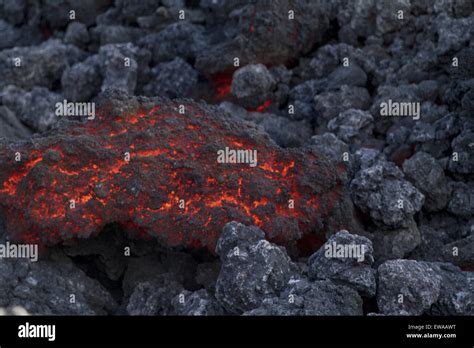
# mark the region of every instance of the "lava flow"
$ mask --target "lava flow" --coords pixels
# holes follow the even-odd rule
[[[250,124],[235,121],[214,107],[188,101],[109,96],[95,119],[83,124],[69,122],[56,133],[15,144],[0,143],[0,207],[5,217],[7,231],[13,239],[50,245],[77,238],[86,238],[99,232],[108,223],[118,223],[136,237],[156,237],[163,245],[172,247],[207,248],[212,252],[223,225],[232,220],[260,226],[266,233],[268,238],[278,243],[295,246],[307,237],[319,244],[324,240],[325,233],[344,226],[350,211],[338,171],[328,161],[310,149],[281,149]],[[217,152],[226,148],[257,151],[258,164],[254,167],[244,163],[218,163]],[[179,113],[180,105],[184,105],[184,113]]]

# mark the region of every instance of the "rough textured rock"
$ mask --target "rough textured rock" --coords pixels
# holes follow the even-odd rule
[[[185,291],[173,299],[173,304],[174,310],[173,314],[177,315],[192,316],[196,316],[223,315],[224,311],[223,309],[214,297],[205,290],[201,288],[201,290],[194,292]]]
[[[52,127],[58,120],[58,118],[55,114],[55,104],[58,102],[62,102],[62,97],[56,93],[51,92],[47,89],[42,87],[35,87],[30,91],[26,91],[21,88],[10,85],[2,90],[0,93],[0,101],[17,115],[18,118],[26,125],[39,132],[43,132]]]
[[[345,66],[339,67],[332,72],[328,77],[328,83],[327,88],[332,89],[340,87],[344,85],[349,85],[354,86],[365,87],[367,82],[367,76],[365,72],[355,63],[346,67]]]
[[[0,13],[1,17],[6,19],[13,24],[21,24],[24,19],[27,6],[27,0],[3,0],[0,6]]]
[[[74,8],[76,18],[85,24],[90,25],[94,23],[97,16],[102,12],[103,12],[109,3],[107,0],[70,0],[66,1],[46,0],[43,3],[43,13],[45,21],[52,27],[65,27],[71,20],[69,14],[70,10]]]
[[[467,129],[462,132],[452,141],[451,146],[454,153],[455,151],[458,155],[457,161],[451,160],[449,163],[449,170],[453,172],[458,173],[465,174],[474,173],[474,129],[470,130]]]
[[[340,284],[348,286],[358,290],[360,294],[367,297],[371,297],[375,295],[376,288],[375,277],[375,270],[370,267],[374,262],[372,242],[365,237],[350,234],[346,231],[340,231],[330,237],[326,243],[315,253],[308,259],[309,267],[309,275],[311,279],[329,279],[336,284]],[[338,248],[342,250],[345,248],[352,248],[345,253],[340,255],[336,254],[338,252]]]
[[[224,226],[223,230],[217,242],[216,249],[216,253],[225,259],[229,253],[234,250],[234,248],[241,246],[245,246],[257,243],[259,241],[265,239],[265,233],[260,229],[256,226],[246,226],[240,223],[236,222],[230,222]]]
[[[58,255],[54,260],[31,262],[26,260],[0,259],[0,307],[21,306],[30,314],[53,315],[103,315],[113,313],[117,305],[107,291],[95,280],[89,278],[66,258]],[[75,295],[75,303],[71,303],[71,295]]]
[[[305,279],[299,279],[290,282],[287,288],[280,296],[264,300],[260,307],[244,313],[244,315],[287,315],[291,316],[296,315],[330,315],[334,316],[341,315],[362,315],[362,300],[356,291],[346,286],[341,285],[337,285],[328,280],[323,280],[310,282]]]
[[[407,226],[410,219],[415,213],[421,209],[425,197],[410,183],[403,179],[403,174],[393,163],[385,161],[380,161],[370,167],[360,170],[351,183],[351,190],[355,204],[361,209],[369,214],[376,223],[381,223],[393,227],[402,227]]]
[[[234,72],[231,86],[232,94],[239,98],[243,98],[248,97],[264,95],[268,94],[275,84],[275,81],[273,77],[266,67],[262,64],[256,64],[252,65],[248,65],[239,69]]]
[[[452,190],[452,195],[449,201],[447,208],[448,211],[455,215],[468,217],[474,215],[474,183],[470,182],[466,184],[462,182],[451,182],[450,186]]]
[[[1,50],[18,46],[30,46],[35,45],[40,43],[42,39],[41,34],[34,25],[30,25],[18,26],[12,24],[8,22],[8,18],[4,18],[7,20],[0,19],[0,32],[2,32],[2,36],[0,38],[0,48]]]
[[[342,140],[346,142],[350,142],[356,137],[359,142],[367,139],[372,132],[373,124],[372,126],[373,118],[369,112],[355,109],[350,109],[341,113],[335,118],[329,121],[328,125],[328,129],[333,132]]]
[[[196,86],[198,79],[198,73],[188,64],[182,58],[176,58],[172,61],[167,63],[162,63],[158,65],[151,70],[151,81],[144,88],[145,94],[151,96],[157,96],[173,98],[181,98],[190,96],[196,92]]]
[[[371,167],[377,163],[381,161],[386,161],[385,157],[379,150],[368,148],[361,148],[354,152],[352,159],[352,163],[354,170],[358,171],[366,169]]]
[[[370,97],[368,92],[365,88],[343,85],[339,90],[326,92],[319,94],[314,97],[314,109],[317,115],[322,118],[326,122],[336,117],[343,112],[350,109],[355,109],[366,110],[370,105]]]
[[[463,45],[471,40],[472,36],[472,29],[474,22],[474,18],[470,16],[466,18],[452,18],[445,13],[441,13],[433,21],[436,33],[438,34],[438,39],[436,43],[436,53],[440,54],[444,54],[452,50],[457,51],[461,49]]]
[[[241,66],[253,63],[261,63],[267,65],[274,65],[283,64],[308,51],[312,45],[320,41],[323,33],[328,27],[328,18],[323,16],[319,7],[311,6],[309,2],[299,0],[291,2],[287,0],[277,0],[275,1],[262,1],[244,6],[232,15],[230,24],[235,27],[230,38],[201,52],[197,57],[196,66],[199,70],[209,74],[213,74],[232,69],[235,57],[239,58]],[[289,20],[288,13],[290,9],[299,14],[293,20]]]
[[[137,85],[138,65],[136,58],[138,54],[138,48],[129,43],[127,44],[110,44],[101,47],[99,53],[102,62],[101,67],[104,78],[102,85],[102,91],[111,88],[124,91],[132,95],[134,92]],[[128,58],[128,63],[126,66],[126,61]]]
[[[0,76],[2,76],[0,83],[0,89],[11,84],[21,88],[30,89],[36,86],[41,86],[50,89],[60,80],[63,72],[67,67],[72,65],[82,59],[84,54],[81,50],[74,46],[64,44],[58,40],[48,40],[37,46],[15,48],[4,50],[0,52]],[[15,58],[21,58],[21,66],[15,66]]]
[[[270,243],[264,239],[264,233],[256,227],[247,227],[234,221],[225,226],[217,244],[216,251],[221,258],[222,266],[216,285],[216,298],[228,312],[239,314],[259,306],[265,298],[278,296],[290,279],[291,262],[284,249]]]
[[[86,25],[80,22],[74,21],[69,24],[65,33],[64,40],[67,43],[72,44],[84,49],[89,42],[90,38]]]
[[[19,121],[15,114],[8,108],[4,106],[0,106],[0,138],[4,138],[12,140],[18,140],[27,138],[31,136],[32,131]]]
[[[255,223],[263,228],[270,240],[295,247],[298,240],[309,234],[313,237],[300,246],[311,250],[324,240],[324,232],[340,228],[352,229],[353,215],[348,213],[351,207],[339,174],[329,162],[309,149],[280,149],[250,124],[234,121],[208,105],[185,101],[175,101],[129,97],[123,94],[104,94],[95,119],[80,125],[69,121],[53,136],[46,136],[27,143],[0,146],[0,155],[7,160],[0,163],[0,179],[5,184],[0,188],[1,204],[6,210],[7,229],[13,238],[38,241],[50,245],[74,238],[87,238],[109,223],[118,223],[130,233],[140,236],[149,233],[165,245],[198,248],[204,247],[212,251],[222,228],[228,220],[237,219],[245,223]],[[218,151],[227,147],[234,149],[255,149],[258,155],[258,164],[253,167],[248,163],[218,163]],[[13,170],[11,163],[17,150],[24,153],[23,160]],[[289,197],[298,197],[296,209],[288,209]],[[176,107],[181,103],[186,106],[185,114],[180,114]],[[179,208],[179,199],[184,199],[185,208]],[[227,189],[223,191],[219,182],[225,182]],[[161,178],[156,176],[156,168],[160,168]],[[23,200],[27,200],[29,209],[25,210]],[[126,160],[126,151],[131,155],[130,161]],[[19,221],[18,213],[25,218]]]
[[[416,186],[425,197],[425,201],[424,206],[427,210],[432,211],[440,210],[446,206],[450,192],[444,172],[442,168],[434,158],[428,154],[423,152],[418,152],[408,160],[403,163],[403,170],[408,179]]]
[[[392,260],[386,262],[379,266],[378,273],[377,303],[380,311],[385,314],[392,315],[420,315],[430,309],[431,305],[437,301],[440,295],[441,283],[441,278],[429,264],[419,262],[412,260]]]
[[[138,17],[144,16],[154,12],[160,4],[153,0],[132,1],[128,0],[116,0],[116,6],[119,12],[124,18],[127,22],[131,23],[135,22]],[[176,2],[179,3],[179,1]]]
[[[376,6],[376,11],[377,15],[376,20],[376,27],[379,32],[383,34],[389,32],[401,29],[410,19],[410,0],[395,0],[393,1],[385,1],[375,2]],[[403,11],[403,19],[399,19],[398,15],[398,11]]]
[[[310,124],[305,121],[292,121],[287,119],[287,118],[266,113],[249,113],[249,117],[245,119],[253,118],[253,121],[263,128],[264,131],[280,146],[284,148],[296,148],[301,147],[310,141],[312,130]]]
[[[160,315],[168,315],[173,314],[173,299],[183,291],[182,285],[163,276],[156,280],[143,282],[138,284],[133,291],[126,306],[127,313],[131,315],[145,315],[149,316]]]
[[[311,138],[312,146],[319,152],[323,154],[328,158],[335,161],[342,161],[344,153],[349,153],[349,146],[345,143],[339,139],[332,133],[325,133],[321,135],[316,135]]]
[[[379,228],[375,229],[373,239],[374,255],[378,263],[392,259],[400,259],[407,256],[416,248],[420,245],[421,241],[420,231],[412,217],[406,227],[395,229],[385,229]]]
[[[375,120],[375,130],[384,134],[393,124],[403,123],[408,124],[410,128],[413,127],[416,121],[409,117],[382,117],[380,114],[381,108],[380,106],[382,102],[388,102],[388,100],[414,103],[412,102],[421,102],[425,99],[430,99],[432,100],[437,96],[432,93],[427,96],[424,94],[427,94],[425,89],[420,87],[416,84],[401,84],[397,86],[383,84],[377,88],[377,93],[370,108],[370,110]],[[426,117],[420,115],[421,121]]]
[[[152,61],[154,64],[172,60],[176,57],[180,57],[183,59],[195,59],[198,54],[204,50],[207,44],[204,34],[204,29],[202,26],[196,25],[186,22],[178,22],[170,25],[158,33],[149,34],[139,41],[140,46],[144,47],[150,50],[152,54]]]
[[[89,101],[99,93],[102,85],[102,75],[101,75],[99,58],[97,55],[93,55],[85,60],[65,69],[61,78],[61,84],[63,88],[65,97],[68,101],[81,102]]]
[[[458,266],[465,270],[471,270],[473,265],[474,255],[474,251],[472,247],[472,243],[474,236],[474,218],[461,218],[446,212],[423,216],[419,223],[420,227],[421,241],[420,245],[411,253],[410,257],[419,261],[442,262],[448,262]]]
[[[265,112],[248,112],[242,107],[229,102],[223,102],[219,107],[227,112],[230,116],[235,118],[253,122],[260,126],[278,145],[284,148],[291,147],[301,147],[311,140],[312,129],[310,125],[306,120],[294,121],[284,117]]]
[[[91,29],[90,35],[93,42],[101,45],[102,46],[109,44],[121,44],[132,43],[134,44],[140,40],[140,38],[147,34],[147,32],[139,28],[120,25],[99,25]]]
[[[448,263],[426,263],[435,271],[437,275],[441,277],[441,285],[439,298],[430,310],[430,314],[435,315],[474,315],[474,283],[469,280],[469,276],[467,272],[463,272],[457,267]]]

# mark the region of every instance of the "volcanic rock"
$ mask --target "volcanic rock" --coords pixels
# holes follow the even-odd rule
[[[6,106],[15,113],[20,120],[26,125],[39,132],[43,132],[50,128],[56,123],[58,119],[55,113],[54,105],[62,100],[61,96],[43,87],[33,87],[32,91],[27,91],[10,84],[0,92],[0,100],[2,104]]]
[[[113,313],[117,305],[108,292],[100,283],[88,277],[65,257],[61,257],[52,260],[33,262],[28,260],[6,259],[0,258],[0,307],[7,307],[17,305],[24,307],[30,314],[45,315],[102,315]],[[71,302],[71,295],[74,295],[75,302]]]
[[[457,137],[452,140],[451,146],[454,152],[457,153],[457,160],[451,160],[449,163],[449,170],[452,172],[465,174],[474,173],[474,129],[464,129]]]
[[[372,218],[376,223],[388,225],[394,228],[407,226],[411,217],[421,209],[424,200],[424,196],[410,183],[403,179],[403,173],[392,163],[384,160],[380,160],[370,167],[359,170],[351,184],[351,190],[355,204],[365,212],[369,213]]]
[[[342,284],[353,288],[359,291],[364,296],[371,297],[375,295],[376,286],[375,279],[375,270],[370,267],[374,262],[372,242],[365,237],[350,234],[346,231],[340,231],[330,237],[326,243],[315,253],[308,259],[309,267],[309,275],[311,279],[328,279],[332,281],[336,284]],[[332,252],[336,252],[338,247],[352,247],[356,247],[352,250],[361,250],[360,255],[346,255],[339,257]]]
[[[336,285],[328,280],[322,280],[311,282],[305,279],[299,279],[291,282],[285,291],[278,297],[271,298],[264,300],[261,306],[250,311],[245,312],[244,315],[288,315],[292,316],[297,315],[350,315],[362,315],[362,300],[356,291],[346,286],[340,285]]]
[[[427,263],[441,278],[441,285],[439,298],[430,310],[430,314],[435,315],[474,315],[474,283],[469,280],[468,272],[463,272],[457,267],[449,263]]]
[[[265,66],[261,64],[255,64],[243,67],[234,72],[232,83],[232,92],[237,98],[242,98],[254,96],[267,95],[276,83],[271,74]]]
[[[323,120],[328,121],[336,117],[343,112],[350,109],[357,109],[366,110],[370,105],[370,97],[367,89],[360,87],[343,85],[339,90],[325,92],[314,97],[314,110],[320,115]]]
[[[146,315],[150,316],[161,315],[166,315],[173,314],[173,299],[183,291],[182,285],[173,280],[169,280],[166,276],[162,276],[158,280],[150,281],[146,281],[138,284],[130,297],[126,307],[127,313],[131,315]]]
[[[404,162],[403,167],[404,172],[409,180],[425,195],[425,201],[424,206],[428,211],[440,210],[446,206],[450,192],[444,172],[442,168],[433,157],[426,153],[422,152],[418,152],[408,160]]]
[[[328,129],[336,133],[337,137],[346,142],[351,142],[355,137],[360,142],[368,138],[372,132],[373,124],[372,126],[373,118],[369,112],[355,109],[350,109],[341,113],[335,118],[330,120],[328,124]]]
[[[180,294],[173,299],[174,315],[194,316],[213,315],[223,315],[224,311],[223,309],[213,296],[203,289],[195,292],[190,292],[185,290]]]
[[[314,44],[320,41],[324,32],[328,27],[328,17],[322,15],[322,10],[317,6],[311,6],[310,2],[299,0],[295,1],[281,0],[266,0],[246,5],[234,12],[229,25],[234,25],[236,29],[232,37],[201,52],[198,56],[196,62],[197,69],[210,75],[229,70],[234,68],[234,58],[239,58],[240,66],[256,63],[267,65],[276,65],[288,62],[311,49]],[[295,13],[294,19],[290,19],[290,9]]]
[[[0,106],[0,138],[6,138],[12,140],[17,140],[27,138],[32,134],[31,130],[21,123],[13,112],[8,108],[4,106]]]
[[[378,263],[392,259],[400,259],[405,257],[411,253],[416,248],[421,244],[421,235],[416,223],[412,217],[407,222],[407,226],[395,229],[391,228],[375,228],[373,239],[374,255]]]
[[[463,216],[468,217],[474,215],[474,184],[471,182],[466,183],[460,182],[451,182],[450,185],[452,189],[452,196],[448,203],[447,210],[451,213],[458,216]]]
[[[158,33],[149,34],[139,41],[139,45],[150,50],[152,54],[152,62],[155,64],[172,60],[177,57],[187,60],[191,59],[195,59],[198,53],[204,51],[208,47],[206,39],[204,35],[204,29],[202,26],[196,25],[186,22],[177,22],[169,25]]]
[[[100,69],[100,61],[98,55],[93,55],[85,60],[65,69],[61,78],[61,83],[64,93],[64,95],[68,101],[81,102],[88,101],[97,95],[100,91],[102,83],[102,77]]]
[[[182,58],[175,58],[173,61],[159,64],[151,70],[151,82],[144,87],[145,94],[151,96],[158,96],[172,98],[181,98],[191,96],[195,90],[198,79],[198,73],[188,64]]]
[[[234,221],[225,226],[217,244],[216,251],[221,256],[222,266],[216,286],[216,296],[218,300],[229,312],[237,314],[250,310],[259,306],[265,298],[278,296],[280,291],[285,287],[291,277],[291,262],[284,249],[264,240],[264,233],[257,227],[247,227]]]
[[[424,312],[429,309],[431,305],[437,301],[440,294],[441,282],[441,278],[428,263],[423,263],[411,260],[393,260],[383,263],[378,269],[378,278],[377,301],[380,311],[385,314],[392,315],[420,315]]]
[[[53,245],[65,240],[88,237],[98,232],[109,223],[118,223],[133,235],[140,237],[153,236],[164,245],[197,248],[203,247],[213,251],[222,228],[227,221],[236,220],[249,224],[256,224],[264,230],[269,240],[310,251],[323,242],[327,231],[352,227],[351,203],[345,193],[342,177],[327,160],[311,149],[281,149],[251,125],[241,121],[237,122],[219,112],[217,108],[184,100],[151,99],[131,97],[117,93],[104,93],[95,119],[82,124],[67,121],[56,134],[37,138],[25,143],[9,144],[5,142],[0,145],[0,183],[0,202],[6,217],[7,230],[13,238]],[[219,163],[218,151],[226,149],[257,150],[257,165],[253,167],[248,163]],[[19,151],[23,159],[16,163],[14,155]],[[179,113],[180,105],[184,107],[184,113]]]
[[[64,42],[78,46],[80,48],[85,48],[90,39],[89,34],[87,30],[87,26],[83,23],[74,21],[69,24],[66,31],[64,38]]]
[[[48,40],[37,46],[27,47],[17,47],[10,49],[4,50],[0,52],[0,75],[2,78],[0,81],[0,89],[11,84],[27,89],[30,89],[35,86],[42,86],[51,89],[55,83],[59,81],[65,68],[74,64],[84,58],[84,52],[72,45],[66,45],[58,40]],[[15,66],[15,58],[21,58],[21,66]]]

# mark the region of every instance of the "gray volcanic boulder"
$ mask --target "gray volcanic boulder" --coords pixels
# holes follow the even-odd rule
[[[358,172],[351,184],[351,190],[354,203],[363,211],[369,214],[375,223],[382,225],[387,225],[393,228],[402,227],[406,227],[409,223],[411,217],[420,210],[424,201],[424,196],[410,183],[404,179],[403,172],[392,163],[384,160],[379,160],[373,165]]]
[[[62,102],[63,98],[59,94],[49,91],[47,88],[34,86],[30,92],[12,85],[9,85],[0,92],[0,102],[14,112],[23,123],[33,129],[39,132],[43,132],[49,129],[58,121],[58,117],[55,114],[55,103]]]
[[[372,243],[368,238],[351,234],[346,231],[340,231],[330,237],[326,243],[315,253],[308,259],[309,269],[309,276],[313,279],[330,279],[336,284],[342,284],[356,289],[364,296],[371,297],[375,295],[376,288],[375,277],[375,270],[370,267],[374,261]],[[348,249],[349,255],[343,252]]]
[[[232,222],[225,226],[218,242],[217,251],[222,261],[222,267],[216,285],[216,296],[218,300],[229,312],[238,314],[259,306],[265,298],[278,296],[287,284],[291,276],[291,262],[284,249],[268,242],[264,238],[263,232],[257,228],[248,228],[241,224]]]
[[[236,97],[241,98],[263,95],[268,94],[275,84],[275,81],[272,75],[266,67],[262,64],[251,64],[253,65],[248,65],[239,69],[234,72],[231,87],[232,92]]]
[[[25,89],[30,89],[36,86],[41,86],[50,89],[60,80],[63,72],[67,67],[72,65],[84,58],[85,53],[78,48],[72,45],[67,45],[56,39],[52,39],[42,43],[38,46],[24,47],[16,47],[11,49],[7,49],[0,52],[0,75],[2,78],[0,81],[0,89],[8,85],[12,84]],[[15,65],[15,58],[21,58],[20,66]]]
[[[380,311],[385,314],[392,315],[421,315],[431,307],[439,298],[441,286],[441,278],[429,264],[411,260],[389,260],[378,267],[378,275],[377,303]]]
[[[425,197],[424,207],[430,211],[440,210],[446,206],[450,192],[444,172],[442,168],[436,160],[436,159],[424,152],[418,152],[413,156],[404,162],[403,167],[404,172],[409,180],[418,188]]]
[[[312,6],[311,2],[300,0],[293,1],[285,0],[265,0],[246,5],[231,15],[229,25],[233,25],[235,29],[231,38],[201,51],[197,57],[196,64],[197,69],[207,74],[213,74],[234,68],[234,57],[240,58],[240,66],[255,63],[261,63],[267,65],[274,65],[283,64],[309,51],[313,45],[322,40],[322,35],[329,26],[329,18],[323,15],[323,10],[318,6]],[[294,10],[295,19],[289,19],[289,10]]]
[[[438,315],[474,315],[474,278],[472,273],[467,272],[463,272],[460,268],[449,263],[435,262],[437,263],[429,263],[429,265],[441,278],[441,283],[440,294],[437,301],[432,307],[429,314]]]
[[[37,262],[21,259],[8,259],[0,258],[0,307],[20,306],[32,315],[104,315],[113,313],[118,306],[107,290],[96,280],[89,278],[66,257],[59,256],[50,260],[41,260]]]

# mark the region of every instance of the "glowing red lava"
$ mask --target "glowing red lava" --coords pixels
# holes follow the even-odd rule
[[[260,226],[272,241],[294,245],[306,235],[314,235],[318,241],[324,240],[324,233],[344,224],[347,210],[343,203],[343,190],[338,171],[323,157],[308,149],[281,149],[268,140],[266,136],[247,123],[234,121],[221,113],[218,108],[187,101],[151,100],[129,97],[128,100],[110,100],[95,119],[84,124],[70,124],[55,134],[24,143],[12,144],[0,143],[0,207],[6,219],[7,231],[13,238],[50,245],[74,238],[85,238],[99,232],[107,223],[119,223],[136,236],[155,237],[166,246],[205,247],[212,251],[223,226],[233,220]],[[258,163],[254,168],[245,163],[217,163],[217,152],[226,147],[236,150],[255,150],[258,155]],[[180,103],[185,105],[185,114],[178,113]],[[19,153],[23,159],[17,163],[14,156]]]

